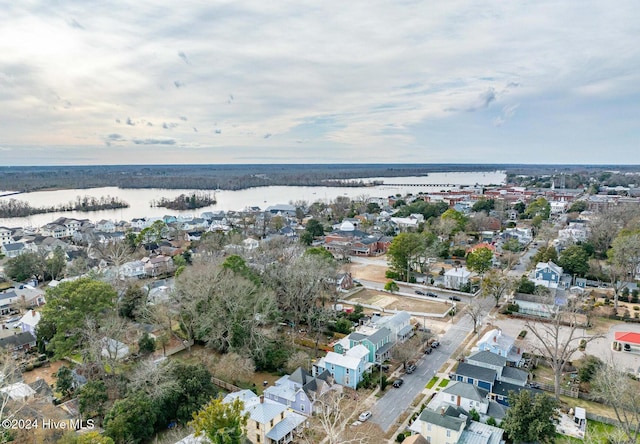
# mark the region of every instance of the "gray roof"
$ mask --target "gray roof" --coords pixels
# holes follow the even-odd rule
[[[384,327],[378,330],[374,333],[367,337],[370,342],[374,344],[376,344],[382,340],[388,337],[391,333],[391,332],[388,328]]]
[[[502,371],[502,378],[508,378],[513,380],[520,381],[524,384],[528,381],[528,372],[512,367],[504,367]]]
[[[250,418],[255,421],[263,424],[267,423],[272,419],[273,419],[288,408],[285,405],[273,402],[261,402],[244,409],[250,413]]]
[[[294,430],[307,419],[304,416],[289,412],[286,417],[275,425],[266,435],[270,439],[277,442],[283,438],[288,434]]]
[[[475,365],[475,363],[479,363],[479,365],[485,364],[490,365],[501,367],[505,366],[507,361],[505,357],[498,355],[489,351],[479,351],[469,357],[465,360]]]
[[[510,391],[514,391],[518,393],[523,389],[533,390],[528,388],[517,385],[500,381],[498,381],[494,386],[493,393],[502,396],[508,397]],[[538,391],[535,392],[538,393]]]
[[[9,336],[0,339],[0,347],[4,348],[10,345],[16,347],[20,347],[25,345],[36,341],[36,337],[30,332],[28,331],[26,332],[22,332]]]
[[[288,379],[301,385],[301,386],[306,384],[311,376],[308,372],[301,367],[298,367],[289,377]]]
[[[0,294],[0,300],[15,298],[17,298],[18,297],[15,291],[13,290],[9,291],[8,291],[1,293]]]
[[[506,414],[506,410],[505,406],[491,399],[488,406],[487,416],[493,417],[495,419],[500,420],[504,418]]]
[[[469,364],[463,362],[458,364],[458,369],[454,372],[459,375],[470,377],[476,379],[493,383],[495,381],[497,373],[495,370]]]
[[[472,384],[465,383],[458,381],[451,384],[446,387],[443,391],[445,393],[461,396],[462,398],[469,399],[475,401],[486,401],[489,392],[476,386]]]
[[[5,250],[6,251],[19,251],[25,248],[24,244],[20,242],[17,242],[15,243],[4,244],[3,247]]]
[[[384,354],[393,347],[394,343],[390,342],[389,342],[378,348],[378,350],[376,352],[377,355],[381,355]]]
[[[471,421],[461,435],[458,441],[458,444],[499,444],[502,442],[503,430],[497,427],[490,426],[476,421]]]
[[[467,422],[464,418],[454,417],[431,410],[427,408],[422,411],[419,417],[421,421],[439,426],[445,428],[452,430],[459,431],[462,425]]]
[[[367,338],[367,336],[361,333],[357,332],[353,332],[347,337],[351,340],[356,341],[361,341],[366,338]]]

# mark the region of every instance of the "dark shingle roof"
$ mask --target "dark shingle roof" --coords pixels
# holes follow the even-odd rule
[[[420,415],[419,419],[427,423],[433,424],[437,426],[457,431],[461,430],[463,424],[466,424],[466,420],[464,418],[454,417],[438,412],[428,409],[424,409]]]
[[[476,379],[493,383],[495,380],[497,374],[495,370],[477,366],[465,363],[460,363],[455,373],[459,375],[470,377]]]
[[[37,341],[35,337],[32,333],[27,331],[28,332],[23,332],[12,335],[4,338],[0,338],[0,347],[5,348],[9,345],[16,347],[23,346],[30,343]]]
[[[479,351],[465,359],[474,365],[479,365],[486,364],[495,366],[502,367],[506,365],[507,359],[504,357],[492,352],[488,351]]]

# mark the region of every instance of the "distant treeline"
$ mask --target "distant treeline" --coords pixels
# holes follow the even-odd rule
[[[190,195],[182,194],[173,199],[163,198],[157,201],[151,201],[151,207],[162,207],[174,210],[187,210],[200,208],[217,204],[216,202],[215,196],[208,193],[194,193]]]
[[[0,189],[20,191],[29,191],[47,189],[66,189],[114,186],[121,188],[154,188],[208,190],[216,189],[237,190],[255,187],[276,185],[319,186],[349,186],[358,187],[369,185],[352,179],[371,177],[389,177],[425,175],[431,172],[474,171],[494,171],[502,168],[496,165],[457,165],[449,164],[429,165],[337,164],[333,165],[324,164],[320,165],[156,165],[147,166],[133,165],[118,166],[6,167],[0,167]]]
[[[66,204],[48,207],[31,207],[28,203],[12,198],[8,200],[0,200],[0,218],[23,217],[44,213],[64,211],[93,211],[113,209],[126,208],[130,205],[116,197],[107,196],[98,198],[90,196],[78,196],[75,201],[71,201]]]

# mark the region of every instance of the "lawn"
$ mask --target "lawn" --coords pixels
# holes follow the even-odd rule
[[[442,379],[439,384],[439,388],[440,387],[442,388],[447,386],[449,382],[449,380],[447,379]]]
[[[433,376],[430,381],[427,383],[426,387],[427,389],[431,389],[435,384],[438,380],[439,379],[437,376]]]
[[[608,438],[616,433],[617,428],[614,426],[595,421],[587,421],[587,431],[585,441],[575,438],[559,434],[557,434],[556,444],[583,444],[584,442],[603,443],[609,442]],[[616,439],[612,442],[623,442]]]

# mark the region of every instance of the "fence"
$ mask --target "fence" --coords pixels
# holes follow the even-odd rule
[[[242,389],[234,385],[214,377],[212,377],[211,380],[213,384],[229,392],[237,392],[242,390]]]
[[[566,396],[574,398],[579,398],[579,391],[577,388],[574,390],[568,390],[561,388],[560,389],[560,394]],[[555,393],[555,389],[554,385],[542,383],[539,383],[539,388],[546,391]]]

